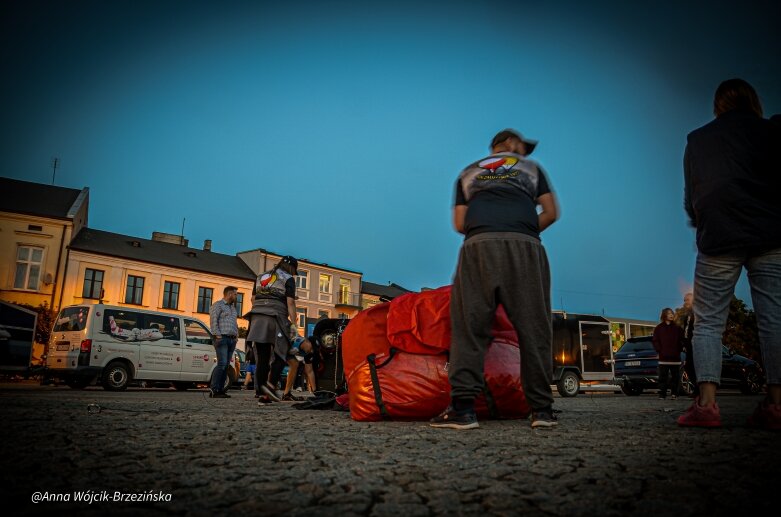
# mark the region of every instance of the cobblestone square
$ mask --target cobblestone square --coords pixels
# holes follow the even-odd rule
[[[571,399],[556,398],[560,426],[555,430],[532,431],[527,421],[485,421],[474,431],[437,430],[421,422],[354,423],[345,412],[296,410],[284,403],[258,408],[250,391],[233,391],[230,399],[208,399],[205,392],[138,388],[115,394],[96,388],[81,390],[21,383],[0,385],[2,414],[3,502],[30,513],[100,515],[329,515],[418,516],[441,515],[747,515],[761,511],[771,515],[781,462],[781,435],[748,429],[744,422],[760,398],[726,393],[720,400],[725,427],[719,430],[678,429],[673,421],[690,403],[688,399],[659,401],[654,394],[632,397],[607,393],[583,394]],[[86,490],[130,493],[169,492],[171,500],[153,503],[75,502],[30,502],[34,492],[69,493]],[[103,411],[88,413],[88,404],[99,404]]]

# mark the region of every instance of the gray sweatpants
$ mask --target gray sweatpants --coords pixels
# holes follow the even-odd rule
[[[534,411],[551,406],[553,399],[551,390],[552,364],[552,336],[550,294],[550,271],[546,253],[540,241],[532,237],[517,233],[484,233],[470,237],[462,246],[452,290],[451,303],[452,337],[449,375],[452,399],[472,400],[482,392],[484,384],[484,355],[492,339],[491,330],[498,302],[503,305],[518,335],[521,355],[521,373],[526,398]]]

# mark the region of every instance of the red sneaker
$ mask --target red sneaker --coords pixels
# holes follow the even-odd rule
[[[765,429],[768,430],[781,431],[781,404],[770,404],[766,399],[758,404],[758,406],[752,415],[748,420],[749,427]]]
[[[691,407],[677,419],[678,426],[693,427],[704,427],[711,428],[722,427],[719,407],[715,402],[712,405],[705,407],[699,405],[699,397],[697,397]]]

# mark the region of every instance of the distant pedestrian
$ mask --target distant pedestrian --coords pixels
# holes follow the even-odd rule
[[[680,383],[681,354],[683,350],[684,338],[683,330],[675,322],[675,312],[670,308],[664,308],[660,317],[661,322],[654,330],[652,339],[654,348],[658,355],[658,371],[659,399],[666,399],[668,384],[671,389],[671,399],[677,399]]]
[[[678,419],[678,424],[684,426],[717,427],[721,425],[721,416],[716,400],[716,391],[721,378],[722,354],[722,338],[734,289],[742,269],[746,268],[759,330],[759,337],[769,394],[759,405],[749,421],[752,426],[781,430],[781,126],[763,118],[761,103],[755,89],[743,79],[731,79],[719,84],[714,97],[714,120],[689,134],[684,161],[685,191],[685,208],[696,231],[698,253],[695,270],[693,310],[695,317],[693,344],[700,395],[685,414]]]
[[[245,357],[246,369],[246,373],[245,378],[243,384],[243,389],[248,390],[250,384],[254,384],[255,370],[256,370],[255,359],[254,347],[252,342],[246,341]]]
[[[503,130],[495,136],[490,145],[491,155],[475,162],[462,171],[456,183],[453,221],[455,229],[466,236],[460,254],[452,289],[450,310],[452,330],[449,375],[451,387],[451,405],[430,423],[434,427],[469,429],[479,427],[474,408],[474,399],[484,391],[484,357],[491,340],[491,329],[498,303],[503,305],[518,335],[520,347],[522,378],[525,395],[532,408],[531,427],[550,427],[558,424],[552,409],[552,339],[549,266],[547,256],[539,238],[539,234],[559,218],[556,198],[541,167],[527,157],[537,144],[513,130]]]
[[[234,355],[238,337],[237,311],[235,305],[237,297],[237,287],[229,286],[223,290],[224,297],[213,304],[210,310],[210,325],[211,331],[216,341],[215,346],[218,362],[212,376],[210,396],[214,398],[231,398],[225,392],[227,368]]]
[[[281,400],[276,391],[283,370],[286,364],[292,339],[297,335],[297,327],[294,321],[297,313],[295,304],[296,290],[294,275],[297,275],[297,260],[290,256],[285,256],[270,270],[262,273],[258,276],[253,290],[253,306],[245,317],[250,321],[247,339],[253,343],[256,360],[256,393],[259,398],[259,405]]]
[[[684,349],[686,356],[684,367],[687,377],[689,383],[692,387],[692,396],[697,397],[699,393],[694,362],[694,353],[692,345],[692,341],[694,325],[693,300],[693,293],[685,293],[683,303],[683,312],[681,317],[680,326],[682,327],[684,336]]]

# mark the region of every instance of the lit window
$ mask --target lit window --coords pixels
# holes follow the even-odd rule
[[[322,293],[331,293],[331,275],[324,274],[320,274],[319,281],[319,291]]]

